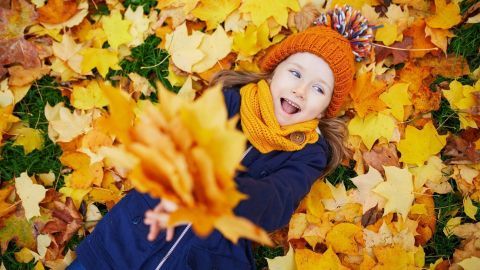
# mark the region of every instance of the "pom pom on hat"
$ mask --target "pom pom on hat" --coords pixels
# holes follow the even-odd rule
[[[350,6],[345,6],[340,8],[337,7],[329,13],[320,15],[320,17],[315,20],[314,25],[301,32],[289,36],[284,40],[270,48],[260,62],[260,67],[263,71],[272,72],[278,64],[292,54],[300,52],[309,52],[318,56],[325,60],[329,65],[333,72],[335,79],[335,84],[331,101],[326,110],[325,117],[335,117],[353,86],[353,77],[355,72],[354,63],[354,58],[359,60],[369,55],[371,48],[370,42],[373,37],[371,29],[369,28],[365,18],[359,13],[351,10]]]

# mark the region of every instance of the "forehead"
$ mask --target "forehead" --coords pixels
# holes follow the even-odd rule
[[[291,55],[285,59],[282,63],[289,64],[295,64],[301,67],[315,70],[318,69],[330,69],[330,68],[327,62],[320,57],[314,54],[307,52],[300,52]]]

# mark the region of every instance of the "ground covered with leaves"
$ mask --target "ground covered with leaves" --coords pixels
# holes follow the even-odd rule
[[[349,132],[348,147],[353,155],[325,179],[319,179],[298,208],[287,227],[270,235],[276,247],[255,245],[256,268],[285,269],[477,269],[480,264],[479,206],[480,202],[480,81],[480,2],[472,0],[391,0],[266,1],[250,0],[160,0],[13,0],[0,2],[0,239],[1,267],[7,269],[64,269],[75,257],[75,248],[94,228],[96,223],[133,187],[119,161],[108,157],[101,149],[117,147],[124,142],[111,130],[112,105],[105,93],[111,90],[128,94],[139,112],[150,101],[159,102],[159,84],[190,101],[201,96],[215,72],[225,69],[257,72],[259,60],[267,49],[305,26],[305,15],[324,11],[338,4],[349,4],[361,11],[375,29],[371,59],[357,64],[354,88],[343,109]]]

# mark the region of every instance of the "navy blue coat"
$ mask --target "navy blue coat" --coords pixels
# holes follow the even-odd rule
[[[241,163],[249,170],[237,174],[235,179],[239,190],[248,195],[249,199],[242,201],[235,209],[236,214],[247,218],[270,232],[286,225],[301,199],[308,193],[312,184],[320,175],[326,167],[330,152],[329,147],[325,139],[321,136],[315,144],[309,144],[301,150],[292,152],[278,151],[262,154],[252,147]],[[153,208],[160,202],[148,195],[132,190],[104,216],[92,233],[83,240],[77,248],[77,257],[86,269],[130,269],[155,269],[159,263],[182,232],[186,226],[176,226],[174,240],[165,242],[165,231],[161,232],[154,242],[147,241],[149,227],[142,222],[146,211]],[[252,253],[251,242],[241,238],[236,245],[226,239],[216,230],[211,235],[204,239],[197,237],[190,228],[160,269],[193,269],[197,270],[228,269],[255,269],[254,257]],[[230,117],[238,113],[240,106],[240,96],[237,89],[232,88],[224,91],[224,95]]]

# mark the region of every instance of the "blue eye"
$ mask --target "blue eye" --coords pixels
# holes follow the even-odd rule
[[[322,94],[324,94],[324,93],[323,89],[319,86],[314,86],[314,89],[318,92]]]
[[[301,75],[298,71],[294,70],[290,70],[288,71],[296,77],[299,78],[301,78]]]

